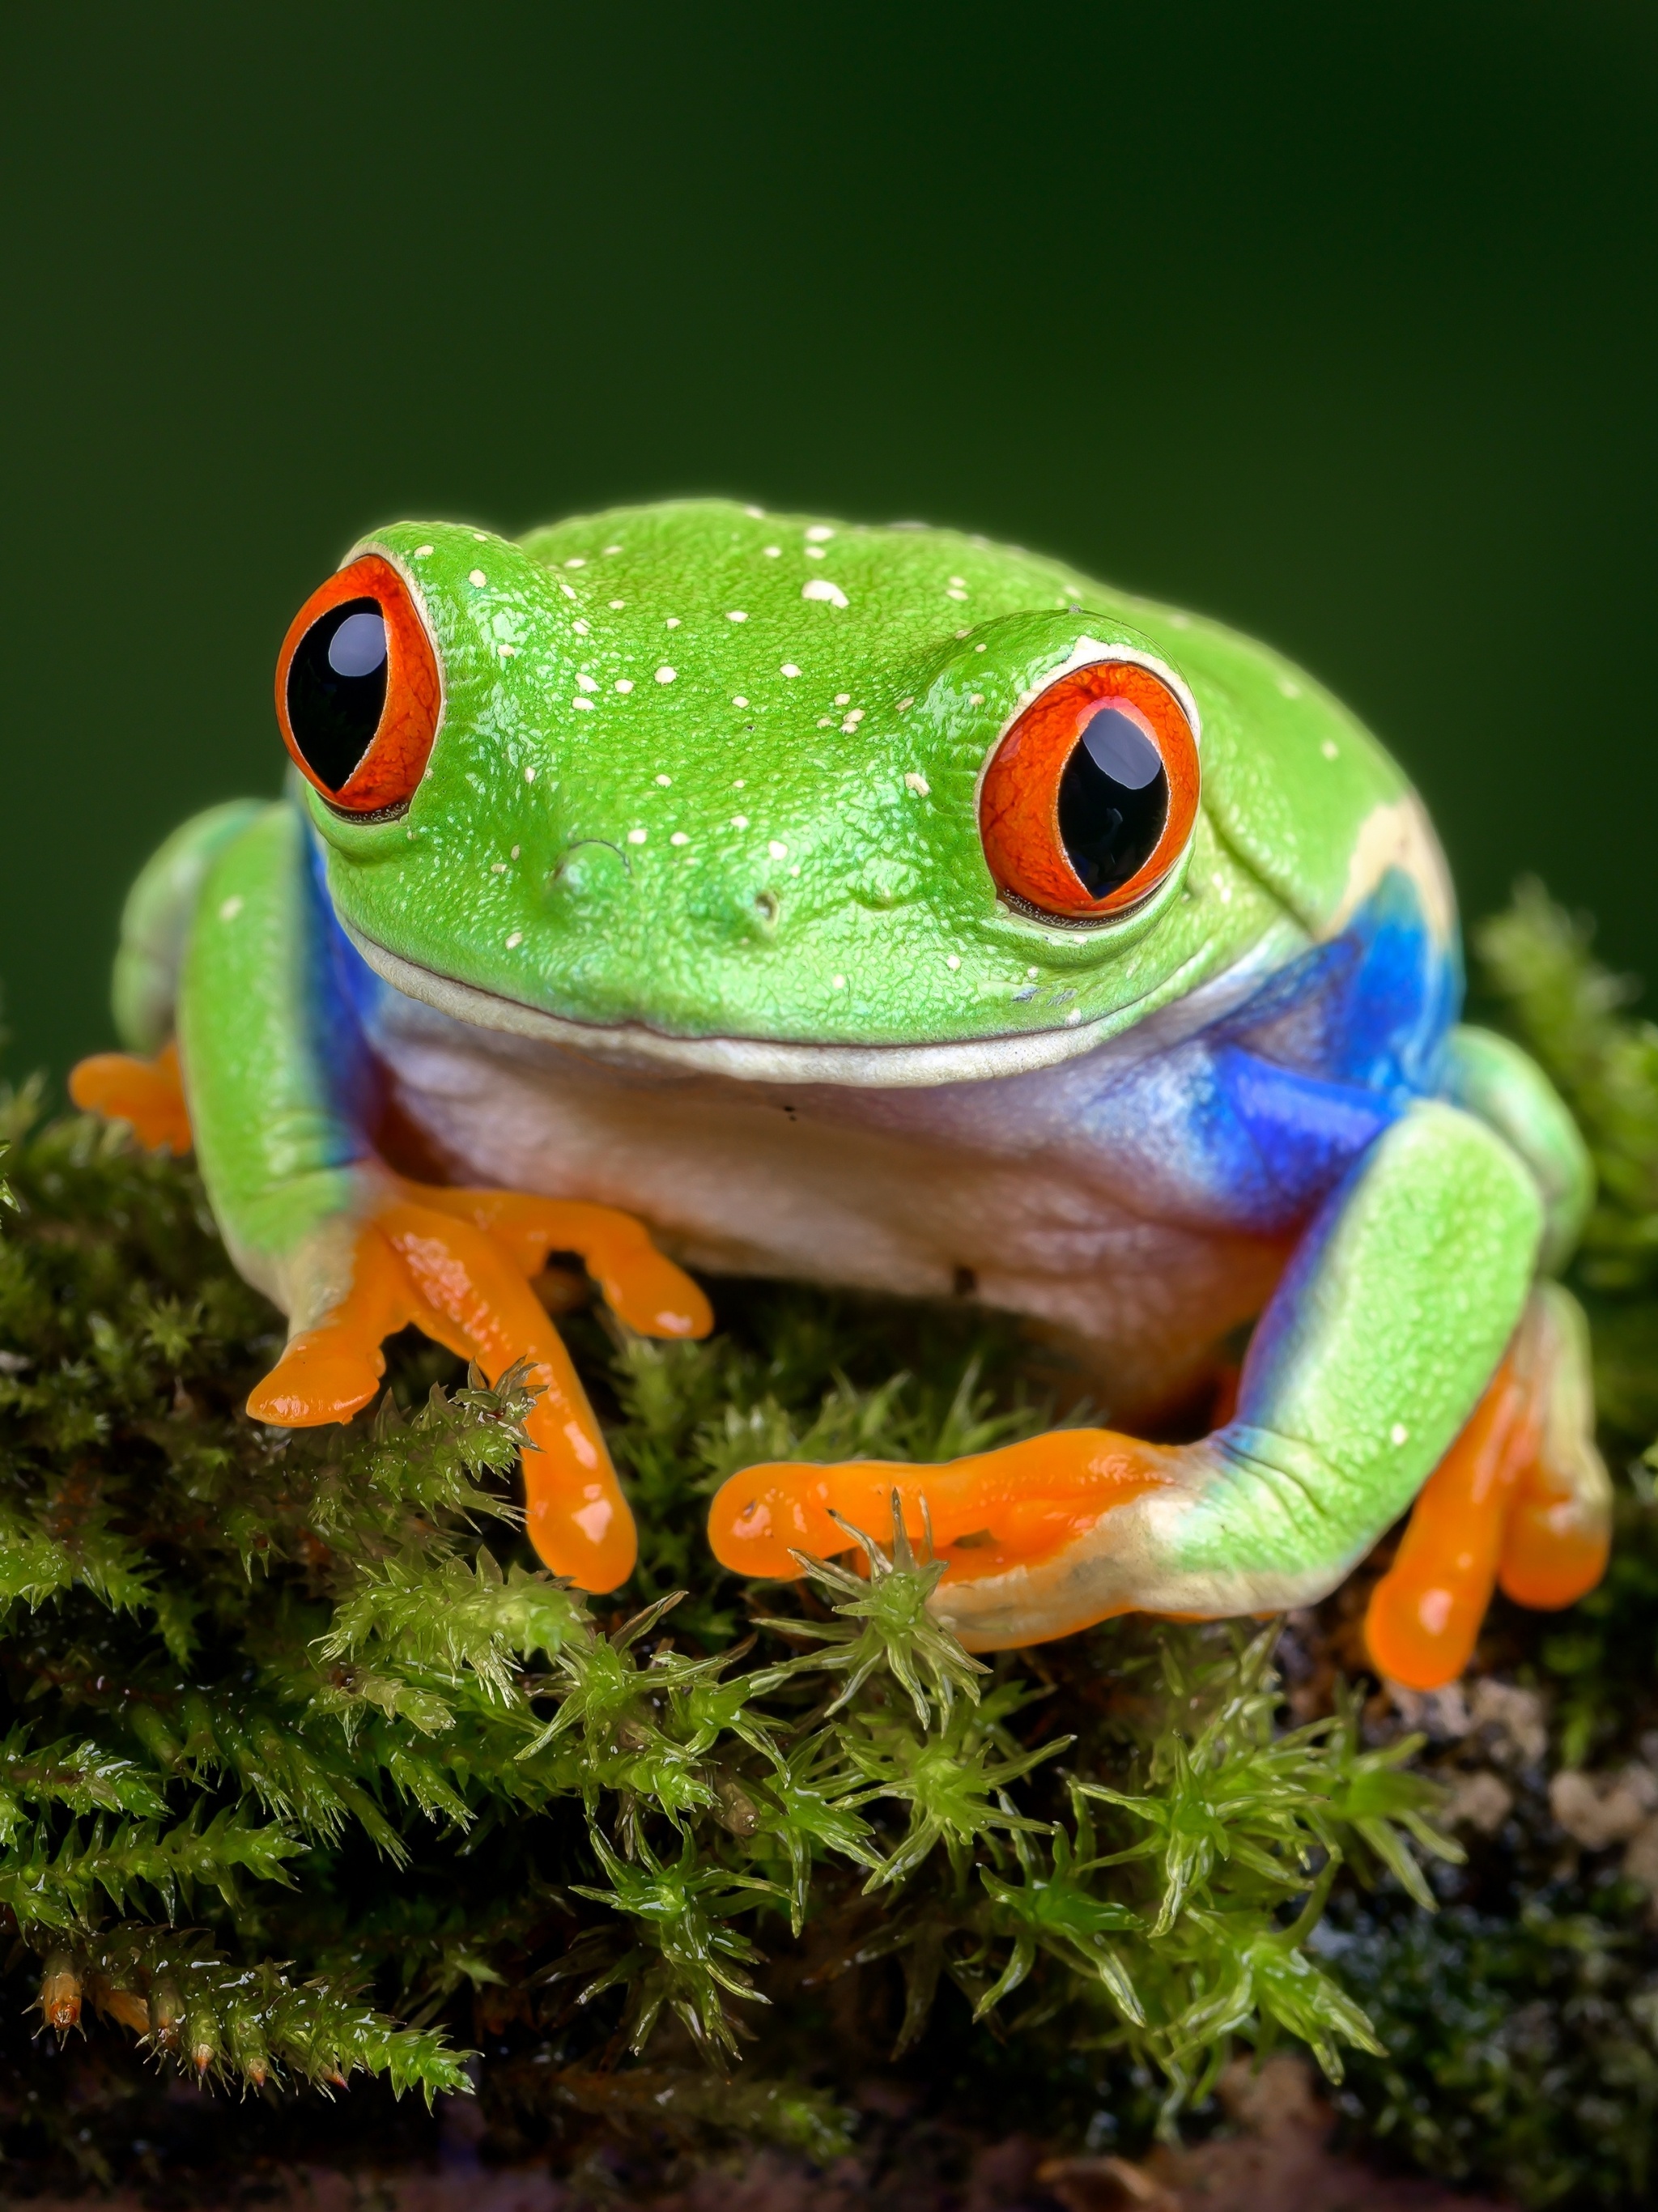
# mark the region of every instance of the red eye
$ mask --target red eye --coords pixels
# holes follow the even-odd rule
[[[442,692],[434,649],[406,585],[388,562],[371,553],[337,573],[312,595],[292,623],[278,659],[276,689],[277,716],[287,749],[307,780],[337,809],[366,816],[405,806],[422,777],[434,739]]]
[[[1187,844],[1199,804],[1199,763],[1192,723],[1170,686],[1136,661],[1110,660],[1089,665],[1061,677],[1028,707],[1004,737],[986,770],[980,800],[981,834],[998,887],[1025,905],[1054,915],[1089,918],[1117,913],[1142,899],[1166,877]]]

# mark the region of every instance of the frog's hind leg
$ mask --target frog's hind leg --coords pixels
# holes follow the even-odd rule
[[[70,1097],[79,1109],[129,1123],[141,1145],[183,1155],[191,1149],[193,1139],[173,1033],[179,977],[187,940],[203,882],[216,858],[264,807],[261,801],[231,801],[199,813],[174,831],[149,860],[133,884],[124,906],[111,995],[116,1029],[128,1051],[94,1054],[79,1062],[69,1079]]]
[[[1365,1623],[1371,1659],[1385,1676],[1416,1689],[1436,1688],[1461,1675],[1468,1662],[1494,1588],[1526,1606],[1552,1610],[1573,1603],[1600,1581],[1609,1547],[1612,1492],[1608,1475],[1594,1440],[1587,1333],[1580,1308],[1559,1285],[1545,1282],[1534,1289],[1512,1343],[1478,1407],[1419,1494],[1394,1565],[1374,1590]]]

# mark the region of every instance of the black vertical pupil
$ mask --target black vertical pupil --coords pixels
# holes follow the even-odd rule
[[[1091,897],[1102,900],[1130,879],[1149,859],[1162,835],[1169,813],[1169,782],[1159,750],[1133,716],[1105,703],[1093,714],[1083,729],[1060,778],[1058,806],[1059,829],[1068,860]]]
[[[386,694],[387,663],[385,617],[380,602],[366,596],[341,603],[319,617],[300,640],[288,666],[286,699],[289,726],[301,754],[322,783],[331,791],[339,792],[367,753],[379,726]]]

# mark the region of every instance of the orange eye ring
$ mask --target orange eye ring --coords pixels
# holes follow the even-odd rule
[[[1138,661],[1108,659],[1073,670],[1056,680],[1023,712],[1002,738],[984,774],[980,797],[980,825],[984,850],[998,888],[1024,906],[1059,918],[1090,919],[1117,914],[1140,902],[1163,880],[1185,848],[1196,817],[1199,783],[1197,745],[1191,720],[1171,686]]]
[[[275,675],[276,714],[284,742],[300,772],[336,811],[361,817],[402,811],[422,780],[434,739],[443,697],[437,660],[426,626],[402,577],[384,557],[369,553],[337,572],[309,597],[288,629]]]

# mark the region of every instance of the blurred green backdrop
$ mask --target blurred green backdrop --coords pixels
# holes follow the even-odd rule
[[[123,888],[150,845],[189,808],[279,779],[269,672],[290,612],[362,526],[401,514],[475,519],[509,530],[595,503],[707,489],[872,520],[937,519],[1054,550],[1095,573],[1223,615],[1299,656],[1364,713],[1418,776],[1442,827],[1470,913],[1530,869],[1600,915],[1610,957],[1658,971],[1658,917],[1649,893],[1658,770],[1649,691],[1655,575],[1658,13],[1608,0],[1388,0],[1388,5],[1180,4],[963,9],[834,0],[794,8],[428,4],[117,5],[4,10],[4,735],[5,852],[0,941],[16,1068],[106,1042],[105,975]]]

